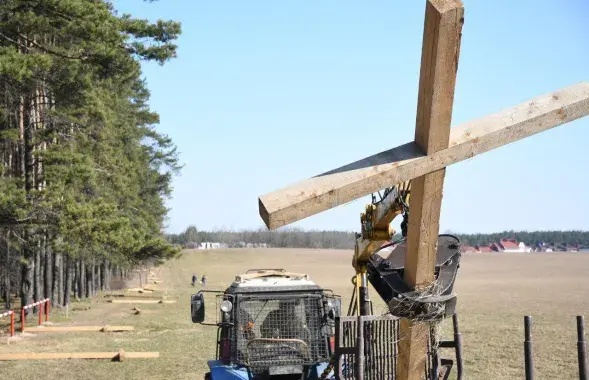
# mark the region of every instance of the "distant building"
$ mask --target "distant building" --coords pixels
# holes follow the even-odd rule
[[[492,252],[492,250],[490,246],[482,245],[477,245],[479,244],[475,245],[475,251],[483,253]]]
[[[223,246],[221,243],[217,242],[200,242],[197,249],[219,249],[223,247]]]
[[[523,242],[518,242],[514,239],[500,239],[500,242],[493,242],[487,245],[478,245],[478,244],[473,247],[468,246],[463,248],[463,252],[467,252],[468,250],[472,249],[476,252],[529,252],[532,250],[531,247],[527,247]]]
[[[489,246],[491,250],[491,251],[496,252],[501,252],[503,251],[503,247],[497,243],[496,242],[492,242]]]
[[[523,242],[518,243],[516,239],[501,239],[498,245],[501,247],[503,252],[529,252],[532,250],[527,248]]]

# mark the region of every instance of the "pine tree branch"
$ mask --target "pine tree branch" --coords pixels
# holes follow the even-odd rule
[[[18,36],[24,40],[28,43],[45,53],[57,56],[66,59],[79,60],[83,61],[89,58],[87,55],[75,56],[70,55],[54,51],[50,49],[46,48],[34,41],[29,39],[25,36],[19,33]],[[31,51],[30,46],[25,45],[1,32],[0,31],[0,36],[6,40],[27,51]]]
[[[19,33],[18,35],[33,46],[34,46],[40,50],[48,54],[51,54],[62,58],[76,60],[80,60],[84,61],[90,57],[86,55],[74,56],[62,53],[46,48],[34,41],[29,39],[25,36]]]

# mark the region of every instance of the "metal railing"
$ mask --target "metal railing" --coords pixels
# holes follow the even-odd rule
[[[375,315],[339,317],[336,321],[335,348],[335,372],[337,380],[396,380],[397,361],[399,350],[398,346],[400,338],[400,318],[388,314],[386,315]],[[454,340],[436,341],[436,334],[432,324],[428,330],[426,360],[424,364],[424,379],[447,379],[454,362],[453,360],[440,358],[439,349],[450,348],[454,349],[456,357],[457,379],[461,380],[463,375],[461,337],[458,327],[457,317],[455,313],[453,316]]]

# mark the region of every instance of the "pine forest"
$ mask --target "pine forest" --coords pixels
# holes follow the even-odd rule
[[[154,265],[178,254],[178,250],[165,240],[163,230],[167,212],[164,201],[171,195],[171,178],[181,170],[176,149],[170,138],[156,131],[160,116],[149,108],[149,92],[142,76],[141,63],[151,61],[162,65],[176,57],[177,47],[174,43],[182,31],[180,23],[172,21],[158,21],[154,23],[116,12],[111,2],[99,0],[2,0],[0,6],[0,290],[7,309],[15,296],[23,305],[47,297],[56,305],[67,305],[71,297],[86,298],[108,289],[114,278],[125,278],[130,270],[142,265]]]

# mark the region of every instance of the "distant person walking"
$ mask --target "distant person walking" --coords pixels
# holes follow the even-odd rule
[[[198,280],[198,278],[196,274],[193,274],[191,282],[191,286],[193,286],[193,288]]]
[[[203,275],[201,279],[201,283],[204,287],[206,284],[206,277],[203,273]]]

